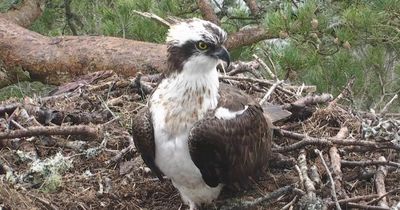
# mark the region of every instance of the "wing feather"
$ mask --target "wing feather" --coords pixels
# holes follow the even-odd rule
[[[155,163],[155,147],[154,132],[151,117],[150,111],[149,111],[148,107],[143,107],[137,114],[133,120],[132,129],[132,133],[135,146],[140,153],[142,158],[145,163],[160,180],[163,180],[163,175],[162,173]]]
[[[209,186],[214,187],[221,183],[230,185],[241,186],[247,185],[248,178],[257,176],[267,165],[269,160],[272,137],[271,125],[263,115],[262,108],[254,101],[245,94],[238,90],[222,86],[220,89],[220,98],[218,106],[228,107],[234,111],[242,109],[247,106],[246,111],[232,119],[227,120],[215,118],[211,113],[204,119],[196,123],[189,135],[189,150],[193,161],[200,170],[203,178]]]

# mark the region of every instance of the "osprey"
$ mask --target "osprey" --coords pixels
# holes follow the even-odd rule
[[[250,177],[255,176],[262,171],[267,164],[270,153],[272,135],[270,122],[264,117],[262,109],[258,103],[250,97],[234,87],[219,82],[218,73],[216,68],[220,61],[230,62],[229,52],[222,46],[226,39],[226,32],[216,25],[210,22],[197,19],[192,19],[172,26],[169,30],[167,38],[168,52],[168,69],[163,79],[149,98],[148,105],[139,112],[133,122],[133,134],[134,142],[144,161],[153,172],[161,179],[165,175],[172,180],[173,185],[178,189],[183,201],[193,209],[204,203],[209,203],[217,198],[224,185],[242,186],[248,183]]]

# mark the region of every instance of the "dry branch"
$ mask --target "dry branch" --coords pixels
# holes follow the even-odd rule
[[[60,84],[65,82],[76,76],[96,71],[107,70],[112,70],[118,74],[128,76],[133,76],[139,71],[150,73],[161,72],[166,69],[166,46],[158,44],[109,37],[79,36],[77,37],[70,36],[60,37],[47,37],[20,27],[4,19],[0,18],[0,50],[0,59],[4,62],[6,67],[10,67],[19,66],[30,72],[32,78],[54,84]]]
[[[377,210],[390,210],[390,208],[388,207],[373,206],[369,205],[361,204],[350,202],[346,204],[347,207],[360,209]]]
[[[334,180],[328,166],[327,165],[322,153],[320,150],[316,149],[316,154],[317,152],[321,160],[328,175],[330,181],[331,187],[331,195],[335,203],[336,207],[337,210],[341,210],[340,203],[339,205],[336,193],[335,181]]]
[[[380,196],[376,195],[377,198],[374,199],[368,202],[367,204],[370,205],[381,200],[382,199],[387,196],[400,191],[400,188],[396,188],[396,189],[391,190],[385,194],[384,194]]]
[[[164,26],[169,27],[171,26],[171,23],[160,17],[152,13],[146,12],[142,12],[134,10],[132,12],[141,16],[155,20]]]
[[[228,67],[227,71],[227,75],[229,76],[233,76],[238,74],[247,72],[252,74],[256,77],[258,77],[258,76],[255,72],[259,67],[260,64],[258,62],[254,61],[247,62],[237,61],[238,62],[234,62]]]
[[[351,96],[352,92],[352,88],[355,80],[355,77],[352,77],[348,82],[345,87],[337,97],[332,101],[331,101],[329,105],[331,106],[336,104],[337,102],[343,98]]]
[[[202,14],[202,16],[204,19],[214,23],[218,25],[220,25],[220,21],[216,14],[215,15],[214,9],[213,9],[209,0],[197,0],[197,4]]]
[[[370,194],[372,195],[367,195],[357,196],[349,198],[347,198],[339,200],[338,201],[339,204],[345,204],[351,202],[355,202],[365,200],[363,201],[371,199],[378,197],[378,195],[374,194]],[[329,206],[336,205],[333,202],[329,204],[331,205]]]
[[[321,180],[320,175],[318,171],[318,169],[316,165],[312,165],[309,170],[309,176],[312,181],[318,186],[322,185],[321,184]]]
[[[331,162],[332,173],[333,175],[334,185],[336,189],[336,191],[339,197],[347,197],[346,191],[342,188],[342,181],[343,181],[342,177],[343,175],[341,169],[341,158],[337,149],[336,144],[329,149],[329,154]],[[339,139],[343,139],[347,138],[349,132],[347,127],[342,127],[335,137]]]
[[[275,148],[273,148],[272,151],[282,153],[303,148],[310,145],[317,146],[332,146],[335,144],[345,146],[361,146],[366,147],[372,149],[392,149],[400,151],[400,146],[387,141],[385,142],[377,142],[361,140],[346,139],[328,138],[316,138],[308,136],[304,134],[297,133],[280,129],[280,133],[285,137],[301,140],[291,145]]]
[[[321,95],[314,95],[303,97],[292,103],[283,105],[283,108],[290,110],[294,108],[295,107],[303,107],[316,105],[321,104],[325,104],[329,102],[333,99],[333,96],[330,94],[324,93]]]
[[[387,170],[385,166],[384,165],[380,165],[378,168],[378,169],[375,176],[375,187],[378,195],[382,198],[379,202],[379,206],[384,207],[388,207],[388,205],[386,197],[382,197],[382,196],[386,194],[385,179],[385,178],[387,175]],[[382,161],[386,161],[386,158],[382,156],[377,160]]]
[[[228,49],[235,49],[240,47],[245,46],[251,45],[263,40],[270,39],[278,38],[278,35],[270,32],[265,29],[261,26],[254,26],[250,27],[248,26],[234,33],[229,35],[226,44],[225,44]]]
[[[271,95],[276,88],[284,82],[283,80],[279,80],[277,81],[270,87],[268,91],[260,101],[259,104],[261,105],[268,101]]]
[[[264,196],[255,199],[251,201],[247,201],[241,200],[237,201],[235,200],[231,200],[225,205],[219,208],[220,209],[226,210],[231,209],[252,209],[256,208],[254,207],[263,203],[267,203],[282,196],[283,195],[290,193],[295,189],[295,185],[288,185],[290,186],[285,186],[278,189]]]
[[[42,8],[45,1],[43,0],[24,0],[22,4],[19,8],[15,9],[11,9],[5,13],[0,13],[0,18],[3,18],[23,27],[27,27],[31,25],[38,17],[40,17],[43,11]]]
[[[255,54],[253,54],[253,56],[260,65],[262,65],[264,69],[265,69],[272,79],[277,81],[278,80],[277,75],[274,74],[266,63]]]
[[[120,151],[118,151],[118,153],[112,158],[106,161],[105,164],[108,165],[114,164],[120,161],[124,156],[130,152],[131,152],[136,149],[135,148],[133,144],[130,144],[129,146],[125,148]]]
[[[245,81],[255,83],[257,83],[264,86],[273,86],[274,84],[275,83],[264,79],[257,79],[249,77],[244,77],[226,76],[220,76],[219,78],[223,80],[230,80]],[[294,93],[290,91],[285,89],[285,88],[277,86],[276,89],[277,89],[291,96],[295,95]]]
[[[305,150],[301,150],[298,159],[298,163],[300,170],[302,176],[304,181],[303,183],[306,191],[307,193],[310,197],[314,197],[316,196],[315,191],[316,189],[313,182],[309,177],[308,174],[308,170],[306,156],[306,152]]]
[[[33,79],[56,85],[64,83],[77,76],[96,71],[112,70],[120,75],[129,76],[133,76],[139,71],[146,73],[151,73],[162,72],[166,70],[166,45],[122,39],[123,38],[86,36],[81,36],[47,37],[21,27],[4,18],[0,17],[0,49],[0,58],[4,63],[6,68],[20,67],[29,72]],[[249,28],[229,35],[226,45],[228,49],[232,49],[252,44],[272,36],[263,29],[258,27],[254,28]]]
[[[244,1],[248,7],[252,15],[258,17],[256,16],[260,15],[260,9],[257,4],[257,1],[255,0],[244,0]]]
[[[99,128],[95,128],[90,126],[83,125],[79,125],[77,126],[49,126],[45,127],[39,126],[34,126],[30,127],[25,130],[11,130],[4,132],[0,132],[0,140],[18,138],[35,136],[46,135],[82,135],[87,136],[96,140],[101,136],[101,132]]]
[[[354,167],[356,166],[363,167],[375,165],[378,166],[383,165],[390,166],[398,168],[400,168],[400,163],[395,162],[391,161],[370,160],[368,161],[355,161],[341,160],[341,163],[342,167]]]
[[[398,98],[398,94],[395,94],[391,99],[383,108],[380,112],[382,114],[386,113],[388,110],[388,109],[395,99],[396,100]]]
[[[21,105],[18,103],[12,103],[10,104],[5,104],[1,106],[0,107],[0,115],[4,115],[6,113],[10,114],[11,113],[19,106]]]

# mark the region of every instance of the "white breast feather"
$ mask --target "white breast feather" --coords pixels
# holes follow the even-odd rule
[[[219,195],[222,185],[212,188],[207,185],[203,180],[200,170],[196,167],[190,156],[188,146],[188,137],[190,130],[194,123],[188,124],[185,122],[180,122],[178,132],[171,130],[166,122],[167,112],[170,110],[183,115],[193,106],[198,106],[197,120],[203,119],[205,113],[210,109],[215,109],[218,101],[218,88],[219,84],[217,71],[215,69],[216,64],[199,65],[205,58],[198,56],[185,64],[182,72],[174,77],[169,77],[162,81],[150,99],[150,108],[154,129],[156,149],[155,162],[162,172],[171,179],[174,185],[180,192],[184,201],[186,201],[191,207],[195,204],[204,203],[209,203]],[[200,106],[196,104],[196,100],[188,101],[182,101],[187,94],[186,90],[197,91],[201,90],[204,86],[210,89],[210,94],[204,97],[203,103]],[[208,72],[204,72],[205,69],[212,69]],[[201,69],[195,68],[199,66],[203,67]]]

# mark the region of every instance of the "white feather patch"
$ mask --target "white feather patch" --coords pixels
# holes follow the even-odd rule
[[[236,116],[243,114],[247,109],[248,107],[247,104],[243,110],[241,110],[233,112],[228,109],[224,107],[220,107],[216,109],[215,113],[215,117],[218,117],[216,118],[221,119],[228,120],[236,118]]]
[[[168,32],[167,39],[166,38],[167,43],[173,43],[173,45],[180,46],[188,41],[198,41],[203,39],[203,35],[213,40],[214,43],[218,43],[220,41],[226,41],[224,40],[215,40],[214,34],[206,29],[205,25],[210,25],[214,27],[217,31],[225,37],[222,39],[226,39],[226,32],[216,25],[210,22],[195,18],[193,18],[193,21],[182,22],[171,26]]]

